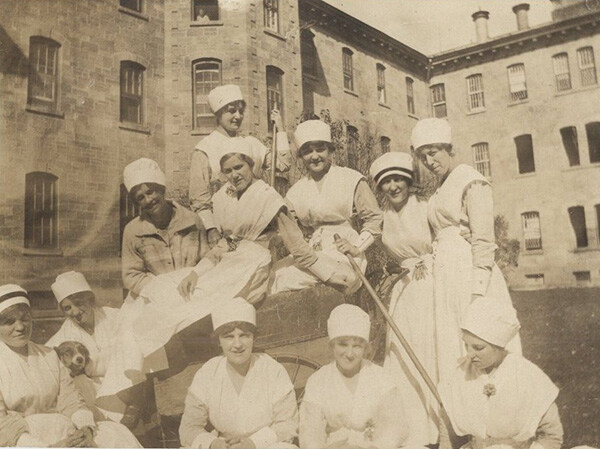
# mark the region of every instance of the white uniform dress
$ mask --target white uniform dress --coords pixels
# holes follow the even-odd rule
[[[437,363],[435,349],[435,328],[431,244],[431,238],[427,217],[427,202],[418,200],[415,195],[411,195],[402,209],[398,212],[390,208],[384,211],[382,242],[389,253],[405,268],[411,271],[396,283],[392,291],[389,311],[396,324],[412,348],[434,383],[437,383]],[[409,445],[423,446],[438,443],[437,405],[428,388],[392,330],[388,328],[384,367],[398,384],[408,416],[410,430]],[[416,266],[426,276],[418,280],[413,278]]]
[[[475,368],[466,357],[460,366],[456,368],[449,380],[440,384],[440,393],[454,429],[458,435],[471,435],[471,440],[464,448],[469,449],[530,449],[560,449],[562,441],[562,428],[555,403],[558,393],[558,389],[541,369],[520,355],[509,353],[495,371],[489,374]],[[532,446],[535,441],[538,445]]]
[[[495,250],[493,204],[491,188],[486,178],[470,166],[462,164],[454,168],[430,199],[428,206],[428,219],[434,234],[434,255],[433,270],[435,303],[437,351],[440,381],[455,370],[459,359],[465,354],[460,326],[467,307],[471,302],[472,294],[490,296],[512,308],[512,302],[503,275],[494,261]],[[520,339],[518,335],[506,345],[508,351],[521,353]]]
[[[344,377],[338,369],[335,361],[322,367],[308,379],[300,411],[300,446],[306,449],[332,447],[375,447],[385,449],[401,447],[408,434],[407,423],[404,410],[397,386],[382,368],[365,359],[358,374],[359,378],[354,393],[350,390]]]
[[[83,399],[75,388],[67,369],[61,364],[55,350],[29,342],[28,347],[28,356],[23,356],[15,352],[3,343],[0,343],[0,446],[48,446],[58,442],[76,428],[88,426],[96,426],[96,434],[94,440],[98,447],[141,447],[136,439],[126,427],[120,424],[108,421],[94,422],[92,412],[86,408]]]
[[[180,438],[183,447],[208,449],[214,439],[224,434],[241,438],[250,438],[257,448],[284,448],[295,447],[290,443],[297,434],[298,414],[295,393],[288,374],[284,367],[266,354],[252,354],[251,364],[240,391],[237,391],[228,373],[227,360],[224,356],[215,357],[202,366],[195,376],[189,388],[180,429]],[[205,427],[209,421],[215,429],[209,433]]]

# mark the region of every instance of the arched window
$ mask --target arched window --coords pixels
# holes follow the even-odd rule
[[[208,93],[216,87],[222,84],[222,65],[220,60],[209,58],[203,58],[192,62],[192,81],[193,103],[193,115],[194,119],[193,126],[196,129],[210,127],[214,126],[214,116],[210,108],[208,101]]]
[[[26,174],[25,183],[26,187],[25,196],[25,237],[24,244],[25,248],[54,249],[58,247],[58,205],[57,182],[58,178],[53,174],[42,172],[33,172]]]
[[[542,249],[542,242],[539,212],[535,211],[521,213],[522,219],[522,224],[524,240],[524,245],[526,250],[537,250]]]
[[[485,109],[484,89],[483,84],[483,79],[482,74],[475,74],[467,77],[466,79],[467,83],[468,103],[469,111],[476,111]]]
[[[377,86],[378,102],[381,104],[386,104],[386,99],[387,99],[386,95],[385,72],[385,67],[380,63],[376,64],[377,76]]]
[[[587,138],[588,142],[589,156],[591,163],[600,162],[600,122],[590,122],[585,125]]]
[[[28,93],[27,105],[41,108],[49,112],[55,112],[58,108],[58,89],[59,73],[58,56],[60,44],[54,40],[39,36],[32,36],[30,39],[29,62]]]
[[[483,175],[488,178],[491,178],[491,167],[490,162],[489,147],[487,142],[480,142],[472,146],[474,164],[476,169]]]
[[[346,128],[346,135],[347,157],[347,166],[356,170],[358,162],[358,141],[359,137],[358,130],[354,126],[348,125]]]
[[[129,123],[142,124],[144,120],[144,113],[143,109],[144,97],[144,75],[145,67],[133,61],[122,61],[120,67],[120,121]]]
[[[348,48],[344,47],[342,50],[343,68],[343,78],[344,88],[350,91],[354,91],[353,72],[353,52]]]
[[[519,174],[522,174],[535,172],[535,167],[534,154],[532,141],[532,137],[529,133],[524,135],[518,136],[514,139],[516,148]]]
[[[280,69],[274,66],[267,66],[266,71],[267,102],[267,111],[268,129],[270,133],[273,128],[273,124],[270,119],[272,111],[277,108],[280,111],[283,121],[284,115],[283,79],[284,72]]]
[[[556,89],[558,91],[564,91],[572,88],[571,81],[569,64],[568,57],[567,53],[560,53],[553,56],[553,68],[555,77]]]
[[[588,47],[584,47],[577,50],[578,62],[580,73],[582,86],[588,86],[597,84],[597,79],[594,54],[593,47],[589,46]]]

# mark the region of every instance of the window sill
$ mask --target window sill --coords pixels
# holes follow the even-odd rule
[[[472,110],[466,113],[467,117],[468,116],[480,114],[486,112],[486,109],[484,108],[480,109],[478,109]]]
[[[572,88],[567,90],[561,91],[556,91],[554,95],[556,97],[573,94],[584,91],[594,90],[600,88],[600,84],[596,84],[588,86],[583,86],[577,89],[572,87]]]
[[[421,119],[416,115],[412,113],[408,113],[407,116],[413,119],[418,120]]]
[[[524,256],[534,256],[543,255],[544,253],[543,249],[539,249],[531,250],[523,249],[520,254]]]
[[[223,26],[223,22],[219,20],[215,20],[213,21],[205,22],[193,21],[190,23],[190,27],[204,27],[219,26]]]
[[[534,172],[530,172],[528,173],[521,173],[523,174],[518,173],[515,177],[515,179],[519,179],[524,178],[533,177],[537,174]]]
[[[150,134],[150,130],[148,126],[132,123],[121,123],[119,126],[120,129],[130,131],[136,132],[149,135]]]
[[[190,132],[191,137],[192,136],[206,136],[208,135],[213,131],[211,130],[195,129]]]
[[[348,89],[344,88],[344,92],[348,94],[358,98],[359,96],[356,92]]]
[[[52,249],[32,248],[22,248],[22,255],[29,256],[43,256],[58,257],[63,256],[63,251],[59,249]]]
[[[283,35],[282,35],[278,32],[269,29],[265,29],[263,30],[265,34],[272,36],[279,39],[283,41],[287,41],[287,38]]]
[[[125,14],[129,15],[148,22],[150,18],[146,15],[140,12],[127,8],[120,6],[119,5],[118,11]]]
[[[581,253],[596,252],[600,252],[600,248],[596,247],[580,247],[582,248],[576,247],[578,248],[574,248],[569,252],[576,253]]]
[[[44,115],[52,117],[64,119],[64,113],[61,111],[50,111],[44,108],[41,108],[30,105],[26,107],[26,111],[29,112],[37,114]]]
[[[583,164],[572,166],[566,167],[561,170],[562,172],[566,172],[582,170],[594,168],[599,168],[600,166],[600,162],[594,162],[592,163],[587,164]]]
[[[529,98],[527,98],[527,99],[515,101],[510,102],[507,106],[510,107],[517,106],[522,104],[526,104],[529,103]]]
[[[388,105],[384,103],[379,102],[378,105],[384,108],[392,110],[390,109],[392,108]]]

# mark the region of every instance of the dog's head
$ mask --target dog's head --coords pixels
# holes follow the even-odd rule
[[[67,368],[70,372],[71,376],[74,377],[85,373],[85,369],[90,360],[89,350],[81,343],[74,341],[67,341],[60,344],[59,346],[54,348],[58,355],[61,361]]]

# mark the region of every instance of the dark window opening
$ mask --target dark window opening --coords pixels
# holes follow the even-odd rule
[[[120,0],[120,6],[129,9],[133,10],[137,12],[142,12],[142,0]]]
[[[588,245],[588,238],[586,226],[585,213],[583,206],[576,206],[568,208],[569,218],[575,234],[576,240],[576,245],[578,248],[587,247]]]
[[[578,146],[577,130],[575,126],[568,126],[570,127],[565,127],[560,130],[563,146],[567,155],[570,166],[576,166],[580,165],[579,147]]]
[[[514,139],[516,145],[519,173],[522,174],[535,172],[534,152],[533,151],[532,136],[528,134],[524,135],[518,136]]]
[[[219,7],[218,0],[193,0],[193,21],[204,23],[219,20]]]
[[[600,122],[592,122],[587,124],[586,125],[586,132],[588,143],[589,154],[590,162],[593,163],[600,162]]]

